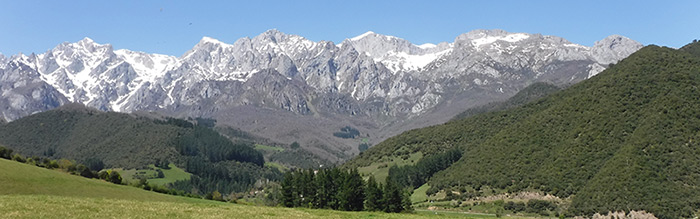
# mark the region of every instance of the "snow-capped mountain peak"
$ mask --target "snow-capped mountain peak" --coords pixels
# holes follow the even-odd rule
[[[356,41],[360,40],[365,37],[376,34],[376,33],[372,31],[368,31],[364,33],[355,37],[349,39],[352,41]]]
[[[75,43],[62,43],[43,54],[15,55],[8,59],[0,55],[0,68],[6,68],[11,61],[21,63],[17,68],[32,68],[44,81],[69,100],[105,110],[126,111],[145,108],[142,104],[155,109],[175,104],[193,104],[200,98],[197,94],[207,97],[213,95],[208,88],[199,87],[202,83],[215,82],[247,84],[252,77],[259,80],[276,74],[292,83],[303,83],[315,92],[328,92],[347,95],[358,102],[373,99],[402,100],[420,100],[416,105],[407,105],[400,108],[416,114],[429,109],[439,102],[443,87],[438,81],[463,77],[476,86],[487,86],[498,81],[514,80],[525,77],[545,77],[558,67],[551,63],[580,62],[589,77],[603,70],[607,64],[621,59],[640,48],[640,44],[621,36],[614,35],[597,42],[594,47],[587,47],[569,42],[560,37],[521,33],[511,33],[501,30],[476,30],[458,36],[453,43],[424,44],[416,45],[402,38],[380,34],[370,31],[336,45],[328,41],[315,42],[297,35],[288,34],[272,29],[253,37],[240,38],[231,44],[206,36],[179,58],[171,56],[132,51],[124,49],[114,50],[110,44],[100,44],[87,37]],[[574,81],[584,77],[576,75],[562,81]],[[306,112],[301,105],[290,107]],[[255,77],[260,71],[265,73]]]
[[[385,65],[388,69],[395,73],[402,71],[416,71],[422,68],[428,64],[451,51],[452,45],[448,43],[441,43],[437,45],[433,44],[424,44],[419,46],[401,38],[379,34],[370,31],[363,34],[344,41],[343,44],[347,44],[351,45],[359,52],[363,53],[368,56],[373,58],[376,62],[380,62]]]
[[[120,50],[113,51],[120,59],[129,64],[138,74],[140,76],[148,78],[148,81],[154,82],[155,78],[163,76],[166,72],[173,69],[179,65],[179,61],[176,57],[172,56],[165,55],[159,54],[152,54],[141,52],[132,51],[124,49],[120,49]]]
[[[202,38],[198,44],[212,44],[224,46],[232,46],[230,45],[225,43],[214,38],[208,37],[206,36],[202,37]]]
[[[426,43],[424,44],[418,45],[419,48],[424,49],[429,49],[437,47],[437,45],[430,43]]]

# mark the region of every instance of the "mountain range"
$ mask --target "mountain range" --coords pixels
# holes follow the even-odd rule
[[[241,38],[230,44],[206,37],[180,57],[132,51],[124,49],[114,50],[111,45],[97,43],[88,38],[72,43],[63,43],[41,54],[0,56],[0,118],[10,121],[72,102],[76,102],[105,111],[127,112],[154,111],[168,116],[213,118],[219,122],[283,143],[299,142],[302,148],[332,162],[342,161],[359,153],[358,145],[362,143],[376,143],[406,130],[442,123],[468,108],[508,98],[534,82],[547,82],[559,86],[567,86],[589,78],[641,48],[641,44],[623,36],[613,35],[596,42],[592,47],[575,44],[560,37],[525,33],[512,33],[501,30],[476,30],[457,36],[453,42],[417,45],[401,38],[369,32],[336,44],[329,41],[312,41],[300,36],[270,30],[252,38]],[[340,138],[332,135],[348,126],[361,133],[351,138]]]
[[[700,201],[700,162],[700,146],[697,140],[700,128],[700,108],[698,84],[700,80],[700,43],[696,42],[678,49],[650,45],[643,48],[598,75],[559,91],[536,83],[505,104],[497,104],[464,113],[456,119],[444,124],[408,131],[387,140],[365,151],[343,165],[378,176],[381,171],[388,172],[388,178],[411,182],[413,187],[425,186],[426,195],[459,191],[452,200],[483,201],[476,197],[499,196],[505,199],[516,197],[518,193],[537,191],[556,198],[567,216],[591,216],[595,213],[645,211],[658,218],[696,218]],[[413,166],[452,150],[463,152],[460,159],[425,167],[431,171],[422,182],[414,175],[429,172]],[[403,173],[396,167],[386,167],[394,164],[403,165]]]

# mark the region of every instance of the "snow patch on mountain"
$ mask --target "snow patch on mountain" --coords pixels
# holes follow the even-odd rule
[[[375,61],[383,63],[387,68],[393,72],[406,71],[415,71],[419,70],[427,65],[433,61],[450,52],[451,52],[451,49],[447,49],[442,51],[437,52],[418,55],[409,54],[405,52],[401,52],[397,53],[392,51],[388,53],[384,57],[374,58]]]
[[[472,40],[472,44],[476,47],[487,44],[490,44],[500,40],[500,41],[504,41],[508,42],[513,43],[529,38],[529,34],[520,33],[516,33],[514,34],[510,34],[503,36],[485,36],[481,38],[475,39]]]
[[[404,71],[417,71],[442,56],[450,52],[452,48],[452,44],[448,43],[441,43],[437,45],[429,43],[423,44],[419,46],[412,43],[404,39],[392,36],[387,36],[369,31],[361,35],[349,39],[340,44],[350,44],[358,51],[370,57],[376,62],[382,63],[386,67],[393,73]]]

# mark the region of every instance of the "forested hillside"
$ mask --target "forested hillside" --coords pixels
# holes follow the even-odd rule
[[[277,179],[282,176],[277,169],[263,167],[264,162],[262,154],[254,149],[251,142],[233,142],[213,130],[195,122],[171,118],[153,118],[128,114],[98,111],[78,104],[71,104],[49,111],[26,117],[0,126],[0,144],[27,156],[73,159],[88,166],[110,168],[143,168],[150,164],[174,163],[193,175],[190,180],[176,182],[174,188],[204,194],[216,191],[223,193],[247,191],[258,179]]]
[[[436,154],[456,147],[463,151],[461,159],[446,169],[435,174],[428,182],[436,190],[468,191],[465,193],[480,195],[485,190],[507,192],[535,190],[570,199],[571,203],[565,213],[569,215],[591,215],[596,212],[644,210],[662,218],[693,217],[700,208],[700,142],[700,58],[697,54],[698,42],[677,50],[655,46],[647,46],[595,77],[520,107],[477,115],[441,125],[410,131],[389,139],[366,151],[346,165],[350,167],[362,167],[386,158],[421,152],[425,155]]]

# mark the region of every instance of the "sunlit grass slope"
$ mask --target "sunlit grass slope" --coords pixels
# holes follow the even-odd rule
[[[345,212],[339,211],[253,206],[227,203],[198,199],[167,195],[151,192],[128,186],[111,184],[100,180],[84,178],[53,170],[45,169],[26,164],[0,159],[0,218],[111,218],[115,217],[124,218],[306,218],[424,218],[463,217],[467,215],[451,214],[425,215],[421,214],[391,214],[375,212]]]

